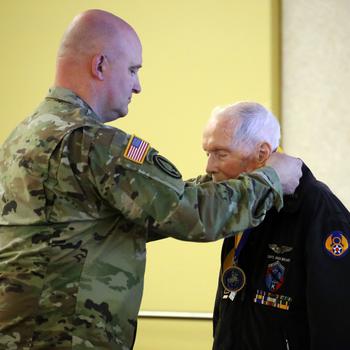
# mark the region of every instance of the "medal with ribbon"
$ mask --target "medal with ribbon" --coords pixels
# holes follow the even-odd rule
[[[238,262],[239,256],[243,248],[247,241],[251,229],[246,229],[243,233],[241,232],[234,236],[235,241],[234,248],[230,252],[225,259],[223,266],[221,280],[223,286],[228,292],[236,293],[241,290],[244,286],[246,282],[246,277],[244,272],[241,268],[237,266]]]

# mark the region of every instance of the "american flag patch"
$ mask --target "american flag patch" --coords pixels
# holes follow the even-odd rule
[[[139,138],[134,135],[132,135],[130,139],[126,149],[124,153],[124,157],[130,160],[139,164],[143,164],[146,154],[150,147],[149,143]]]

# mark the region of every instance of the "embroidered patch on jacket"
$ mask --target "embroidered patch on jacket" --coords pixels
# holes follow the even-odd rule
[[[326,251],[331,257],[335,258],[339,258],[344,256],[348,253],[349,245],[348,239],[344,233],[340,231],[332,231],[326,238],[324,243],[324,247]]]
[[[285,267],[278,261],[277,261],[268,265],[266,273],[265,280],[266,285],[269,290],[269,291],[274,292],[278,290],[282,285],[284,283],[284,279]]]
[[[139,138],[134,135],[132,135],[130,139],[126,149],[124,153],[124,157],[129,160],[130,160],[139,164],[143,164],[146,155],[150,147],[149,143]]]
[[[289,310],[291,302],[292,302],[292,298],[287,296],[275,294],[261,290],[257,290],[254,300],[255,303],[269,306],[285,310]]]
[[[153,160],[156,165],[164,172],[172,177],[179,179],[183,176],[181,174],[178,170],[171,162],[164,157],[160,155],[157,154],[153,156]]]
[[[286,246],[282,245],[272,244],[272,243],[268,245],[271,250],[277,254],[282,254],[287,253],[293,250],[293,247]]]

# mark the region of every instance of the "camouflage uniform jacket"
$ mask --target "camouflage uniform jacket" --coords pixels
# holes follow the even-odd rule
[[[89,106],[71,91],[61,88],[53,88],[34,114],[19,124],[2,146],[0,152],[0,349],[132,349],[137,317],[142,294],[146,252],[145,246],[150,232],[183,240],[210,241],[224,237],[261,222],[269,208],[274,205],[279,208],[282,204],[280,185],[273,168],[265,168],[248,176],[218,184],[208,183],[183,182],[176,168],[152,148],[148,149],[143,162],[137,163],[123,156],[131,136],[117,129],[103,124]]]

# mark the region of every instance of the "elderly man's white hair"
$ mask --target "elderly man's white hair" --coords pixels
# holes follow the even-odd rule
[[[278,148],[280,139],[280,126],[278,120],[272,113],[259,103],[253,102],[239,102],[234,104],[222,107],[216,107],[212,113],[212,118],[223,118],[228,121],[233,120],[231,122],[238,121],[232,136],[233,147],[238,148],[245,152],[250,153],[257,144],[263,142],[269,143],[273,152]]]

